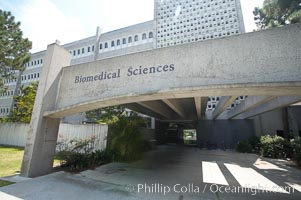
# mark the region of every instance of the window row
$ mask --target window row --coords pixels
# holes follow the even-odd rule
[[[14,83],[18,80],[16,79],[4,79],[3,82],[5,84]]]
[[[32,74],[22,75],[21,77],[21,81],[31,80],[34,79],[38,79],[40,77],[40,73],[34,73]]]
[[[43,64],[43,59],[42,58],[40,59],[34,60],[30,62],[25,63],[25,65],[23,66],[28,67],[33,67],[37,65]]]
[[[234,3],[233,5],[228,4],[230,5],[226,6],[222,7],[223,6],[217,7],[211,7],[210,9],[210,5],[209,5],[205,7],[201,6],[197,7],[195,6],[192,8],[186,8],[185,10],[185,6],[181,7],[180,11],[177,14],[177,16],[182,15],[184,13],[194,13],[198,12],[199,15],[199,11],[204,12],[209,12],[219,10],[222,15],[222,13],[221,11],[229,9],[229,12],[231,12],[231,9],[234,13],[236,7],[235,7]],[[167,10],[163,12],[163,11],[157,13],[158,17],[174,16],[176,15],[176,11],[173,9],[169,10]]]
[[[198,25],[187,25],[174,27],[168,28],[158,28],[158,34],[160,37],[160,33],[165,34],[163,33],[168,33],[172,34],[187,32],[199,30],[204,29],[209,29],[213,27],[221,27],[223,30],[231,28],[238,27],[238,24],[236,20],[229,20],[231,21],[226,21],[204,24],[203,23]]]
[[[210,35],[206,35],[198,37],[187,39],[183,40],[184,37],[182,37],[178,39],[169,38],[157,41],[157,48],[163,47],[167,47],[180,44],[184,44],[186,43],[200,41],[204,40],[217,38],[227,36],[234,35],[239,33],[239,31],[233,31],[229,32],[224,32],[216,34]]]
[[[139,41],[139,36],[137,35],[133,36],[135,37],[129,36],[128,38],[124,38],[121,40],[122,39],[112,40],[110,43],[110,47],[114,47],[116,44],[116,46],[125,45],[125,44]],[[148,36],[148,38],[153,38],[153,32],[149,32],[148,35],[145,33],[142,34],[141,37],[142,40],[146,40]],[[100,50],[105,48],[109,48],[109,42],[103,42],[105,43],[100,43],[99,48]]]
[[[81,48],[71,51],[70,50],[70,54],[72,54],[74,56],[84,54],[87,52],[88,53],[94,52],[94,45],[90,46]]]
[[[189,34],[183,34],[179,35],[175,34],[170,34],[160,35],[158,38],[158,42],[160,42],[180,39],[184,38],[188,38],[193,37],[201,39],[205,39],[211,37],[209,38],[219,37],[227,35],[235,34],[239,34],[239,30],[235,29],[231,29],[227,30],[223,28],[221,31],[216,29],[207,30],[203,32],[196,32]],[[184,33],[186,33],[185,31]],[[173,36],[174,35],[176,36]]]
[[[9,110],[10,110],[8,107],[4,108],[6,107],[2,107],[1,109],[0,107],[0,114],[9,114]]]
[[[168,8],[171,7],[175,7],[179,5],[194,5],[211,4],[223,4],[231,2],[233,2],[236,0],[206,0],[202,1],[198,0],[189,0],[185,2],[186,1],[181,2],[180,0],[179,4],[176,4],[172,2],[166,1],[158,0],[159,6],[159,7],[164,8],[170,9]]]
[[[2,93],[0,93],[0,97],[4,97],[13,96],[14,95],[14,91],[12,90],[7,90],[6,92]]]

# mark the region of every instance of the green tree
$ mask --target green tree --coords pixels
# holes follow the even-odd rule
[[[133,111],[129,110],[122,106],[112,106],[91,111],[87,112],[86,116],[89,120],[96,121],[100,123],[106,123],[109,125],[108,144],[108,149],[113,152],[119,155],[119,160],[127,161],[132,160],[139,158],[144,150],[147,150],[147,145],[143,139],[141,134],[139,130],[140,127],[146,127],[147,123],[145,119],[138,115],[138,113]]]
[[[110,106],[112,107],[108,107],[97,109],[90,111],[86,112],[86,118],[90,121],[95,122],[106,123],[110,123],[117,120],[117,119],[123,115],[125,115],[132,111],[126,111],[125,107],[121,106]]]
[[[11,12],[4,11],[0,9],[0,89],[3,89],[3,79],[6,78],[10,79],[15,78],[15,70],[20,70],[20,71],[24,70],[24,64],[30,60],[30,55],[29,51],[32,47],[32,43],[26,38],[23,38],[23,34],[20,28],[20,22],[15,22],[14,16],[12,16]]]
[[[261,29],[265,29],[267,28],[280,26],[282,25],[298,23],[301,21],[301,0],[265,0],[263,4],[263,7],[261,8],[256,7],[253,12],[254,16],[254,19],[258,28]]]
[[[30,123],[32,113],[34,105],[38,84],[37,82],[36,82],[26,87],[22,86],[20,88],[21,94],[14,97],[15,104],[12,112],[5,120],[5,121],[10,122],[15,122]]]

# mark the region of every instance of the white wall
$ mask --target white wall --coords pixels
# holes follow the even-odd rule
[[[0,144],[5,145],[19,146],[24,147],[25,145],[27,131],[29,130],[29,126],[28,124],[14,123],[0,123]]]
[[[78,139],[90,139],[91,137],[95,137],[95,141],[94,145],[95,149],[105,149],[106,147],[107,140],[108,126],[106,125],[93,124],[85,125],[60,124],[58,136],[58,142],[67,141],[77,138]],[[26,140],[26,136],[29,129],[29,124],[13,123],[0,123],[0,145],[8,145],[24,147]]]

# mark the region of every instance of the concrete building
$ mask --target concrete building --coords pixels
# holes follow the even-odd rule
[[[108,106],[121,105],[156,119],[156,133],[160,137],[170,130],[170,125],[176,124],[176,131],[183,133],[183,129],[196,129],[199,146],[216,148],[220,147],[233,148],[236,143],[253,135],[270,134],[286,135],[291,131],[295,136],[300,135],[300,107],[293,105],[301,101],[301,71],[300,67],[301,59],[299,52],[301,45],[299,34],[301,29],[300,25],[296,25],[270,30],[244,34],[243,20],[239,0],[155,0],[154,20],[102,34],[98,27],[94,36],[60,46],[58,42],[49,46],[47,50],[33,54],[30,62],[25,64],[26,70],[15,80],[10,80],[5,82],[9,89],[6,94],[0,96],[0,114],[5,117],[12,109],[12,96],[17,93],[21,84],[26,85],[34,81],[40,81],[32,119],[30,132],[27,139],[26,151],[23,162],[22,174],[26,176],[37,176],[51,171],[58,128],[60,121],[82,123],[86,111]]]
[[[73,65],[70,52],[56,43],[48,46],[41,75],[25,150],[21,172],[23,176],[35,177],[51,172],[54,157],[59,125],[63,117],[107,106],[121,105],[156,118],[156,132],[158,141],[172,130],[181,132],[185,129],[196,129],[197,135],[197,142],[200,147],[214,148],[234,148],[237,142],[247,139],[256,133],[263,134],[275,132],[280,135],[288,136],[290,130],[297,136],[300,132],[300,109],[295,104],[301,101],[301,59],[299,51],[301,47],[301,40],[299,36],[301,25],[297,24],[268,30],[197,42],[160,48]],[[214,109],[210,112],[206,111],[209,97],[220,97]],[[230,110],[226,109],[242,97],[246,98]]]
[[[97,28],[96,35],[64,45],[61,45],[68,50],[72,56],[71,64],[74,65],[95,60],[128,54],[158,48],[222,37],[244,33],[243,17],[239,0],[154,0],[154,20],[109,32],[105,33],[101,33],[101,29]],[[33,53],[31,57],[31,61],[25,64],[26,70],[15,80],[6,80],[5,84],[8,88],[7,92],[0,95],[0,117],[4,117],[10,114],[13,107],[13,96],[20,91],[17,89],[22,85],[28,85],[32,82],[38,81],[39,79],[45,56],[46,50],[41,52]],[[81,123],[85,117],[84,113],[64,119],[66,122]],[[212,111],[218,103],[219,97],[210,97],[208,101],[207,110]],[[229,109],[240,103],[245,97],[238,98],[235,104],[229,105]]]

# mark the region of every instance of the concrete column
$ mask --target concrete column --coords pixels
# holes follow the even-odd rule
[[[151,117],[151,129],[155,129],[155,118],[153,117]]]
[[[21,175],[27,177],[35,177],[50,173],[53,167],[53,163],[57,138],[60,121],[59,119],[43,117],[44,112],[48,110],[54,110],[61,76],[62,67],[70,65],[71,60],[71,56],[69,52],[61,47],[56,43],[48,46],[46,55],[40,79],[36,97],[29,130],[28,132],[24,155],[21,170]]]

